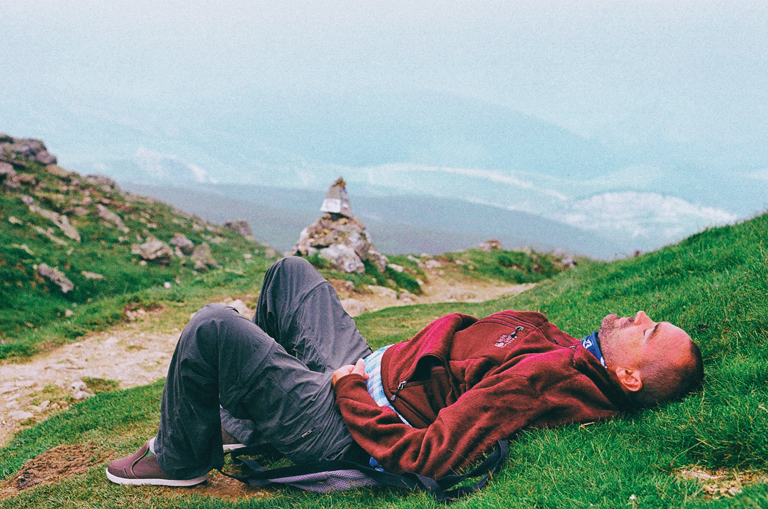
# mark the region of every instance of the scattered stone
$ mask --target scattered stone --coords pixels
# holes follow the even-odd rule
[[[41,150],[43,151],[38,152],[36,156],[37,161],[44,165],[51,165],[57,163],[57,158],[45,150]]]
[[[117,214],[111,211],[106,207],[100,203],[97,206],[98,214],[100,218],[113,225],[123,233],[129,233],[130,229],[124,223],[121,217]]]
[[[24,203],[30,206],[34,204],[34,198],[30,196],[26,195],[19,196],[23,203]]]
[[[162,264],[168,264],[173,256],[173,251],[168,244],[155,238],[151,238],[141,245],[134,245],[132,248],[132,252],[140,256],[145,261],[150,261]]]
[[[572,268],[576,266],[575,260],[573,256],[564,250],[560,249],[556,249],[552,254],[560,259],[559,264],[563,267],[568,268]]]
[[[191,255],[192,260],[195,262],[194,269],[196,270],[206,272],[210,267],[217,268],[221,267],[213,257],[211,249],[207,243],[204,242],[200,245],[195,247]]]
[[[82,275],[86,278],[89,279],[94,279],[99,280],[104,279],[104,276],[100,274],[93,272],[86,271],[82,271]]]
[[[66,317],[70,317],[74,315],[74,311],[70,309],[66,309],[65,311],[65,315]]]
[[[347,298],[340,301],[343,308],[349,315],[353,317],[359,315],[363,313],[367,310],[366,305],[362,302],[353,298]]]
[[[70,384],[70,388],[72,391],[72,397],[76,400],[82,400],[87,398],[93,395],[88,389],[87,385],[81,380],[77,380]]]
[[[393,263],[388,263],[387,267],[399,273],[401,273],[404,271],[404,267]]]
[[[412,294],[410,292],[404,291],[403,293],[399,294],[397,298],[402,302],[405,303],[412,303],[416,302],[416,297]]]
[[[29,186],[33,186],[36,185],[37,181],[34,175],[26,174],[18,174],[13,178],[17,183]]]
[[[46,166],[46,170],[51,174],[57,177],[61,178],[65,178],[70,176],[70,172],[60,167],[55,164],[50,164]]]
[[[185,255],[191,255],[195,247],[193,242],[186,237],[185,235],[181,234],[176,234],[170,242],[169,244],[176,247]]]
[[[8,221],[12,224],[20,225],[23,224],[23,221],[22,221],[17,218],[13,216],[9,216],[8,219]]]
[[[165,289],[169,289],[173,286],[172,285],[171,283],[166,281],[165,283],[164,281],[164,287]]]
[[[23,250],[24,251],[28,254],[32,256],[34,256],[34,252],[32,252],[30,248],[25,244],[17,245],[19,244],[12,244],[12,247]]]
[[[17,174],[12,165],[4,162],[0,162],[0,184],[12,181]]]
[[[33,229],[39,233],[45,236],[50,240],[58,244],[63,246],[67,246],[68,244],[67,242],[53,235],[51,227],[47,230],[33,224]]]
[[[32,413],[27,411],[15,410],[17,411],[12,411],[7,414],[7,418],[13,421],[23,421],[31,418],[35,416]]]
[[[63,294],[75,289],[75,285],[66,277],[64,273],[54,268],[50,267],[45,263],[38,266],[37,269],[38,274],[50,280],[61,288]]]
[[[478,248],[484,251],[489,252],[496,250],[501,250],[502,248],[501,242],[495,239],[485,241],[478,245]]]
[[[31,212],[36,213],[50,220],[69,238],[77,242],[81,242],[81,236],[75,227],[70,224],[67,216],[59,214],[55,212],[47,210],[32,204],[28,206]]]
[[[120,190],[117,184],[113,179],[100,175],[88,175],[84,177],[85,181],[96,187],[100,187],[104,191],[108,193],[117,192]]]
[[[382,297],[390,298],[391,299],[396,300],[398,296],[396,291],[390,288],[379,286],[373,285],[369,285],[368,288],[373,292]]]
[[[437,269],[442,267],[442,265],[439,261],[432,259],[425,261],[425,268],[430,269]]]
[[[223,226],[229,229],[246,237],[252,238],[253,236],[252,230],[249,224],[246,220],[238,219],[240,220],[233,220],[224,222]]]

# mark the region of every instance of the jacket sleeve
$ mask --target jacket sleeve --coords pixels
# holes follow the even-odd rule
[[[337,404],[351,434],[358,444],[388,470],[396,473],[415,472],[437,478],[454,473],[473,462],[490,449],[498,439],[509,438],[518,430],[535,422],[548,411],[549,404],[546,398],[540,398],[543,382],[526,375],[507,372],[488,377],[461,396],[455,403],[441,410],[435,421],[426,428],[418,429],[405,425],[389,407],[378,407],[367,391],[365,382],[360,375],[349,375],[339,380],[335,387]]]

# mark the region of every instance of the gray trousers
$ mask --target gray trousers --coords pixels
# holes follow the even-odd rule
[[[215,304],[209,305],[195,314],[181,335],[172,359],[162,397],[160,425],[154,449],[160,468],[176,478],[195,478],[223,465],[221,429],[222,421],[236,437],[255,442],[268,442],[296,463],[345,457],[354,443],[335,405],[331,381],[332,372],[342,365],[353,364],[370,353],[371,349],[341,305],[333,287],[304,258],[290,257],[277,261],[266,273],[253,321],[244,318],[232,308]]]

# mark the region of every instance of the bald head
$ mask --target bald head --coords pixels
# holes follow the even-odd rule
[[[603,320],[599,334],[600,345],[609,371],[614,374],[631,399],[639,406],[646,407],[676,399],[698,387],[703,379],[703,364],[699,348],[683,330],[667,322],[654,323],[643,311],[632,317],[619,317],[615,315],[609,315]]]

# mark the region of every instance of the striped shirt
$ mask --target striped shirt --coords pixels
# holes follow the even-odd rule
[[[392,344],[379,349],[368,356],[364,359],[366,372],[369,377],[366,382],[368,391],[379,407],[387,406],[395,412],[405,425],[410,425],[395,409],[386,396],[383,387],[381,371],[381,361],[384,353]]]

